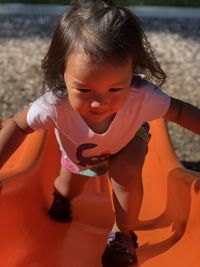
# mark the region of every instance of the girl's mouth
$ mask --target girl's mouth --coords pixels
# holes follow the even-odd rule
[[[101,115],[106,113],[106,111],[90,111],[91,113],[97,115]]]

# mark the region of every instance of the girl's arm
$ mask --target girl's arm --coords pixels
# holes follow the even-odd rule
[[[28,125],[26,118],[27,116],[28,108],[25,108],[24,110],[18,113],[12,118],[5,122],[2,129],[0,131],[0,169],[3,165],[15,151],[20,145],[23,141],[25,139],[26,135],[34,131]]]
[[[166,120],[174,122],[187,129],[197,134],[200,134],[200,109],[186,102],[173,98],[171,98],[171,101],[170,106],[168,111],[165,115],[164,117]]]

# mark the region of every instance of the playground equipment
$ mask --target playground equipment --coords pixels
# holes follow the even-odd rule
[[[114,213],[111,198],[111,190],[107,176],[91,178],[84,192],[73,201],[73,214],[74,220],[70,225],[54,221],[48,215],[48,209],[52,199],[53,181],[59,171],[60,153],[55,140],[53,132],[39,131],[28,136],[13,156],[9,159],[0,172],[0,178],[2,185],[0,196],[0,233],[1,247],[0,251],[1,267],[101,267],[100,257],[104,249],[107,235],[112,225]],[[187,170],[183,167],[176,157],[170,142],[166,126],[163,120],[151,121],[151,130],[152,136],[149,146],[149,150],[143,171],[144,197],[136,231],[139,242],[137,266],[146,267],[200,267],[200,261],[199,251],[200,245],[200,173]]]

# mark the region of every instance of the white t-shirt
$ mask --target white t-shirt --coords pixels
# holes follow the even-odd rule
[[[129,141],[133,138],[137,131],[144,122],[154,120],[163,116],[168,110],[170,103],[170,97],[152,84],[146,81],[142,81],[139,86],[137,85],[132,86],[130,94],[122,108],[117,113],[106,132],[101,134],[96,133],[90,129],[86,123],[78,113],[72,109],[67,96],[62,98],[55,96],[50,90],[33,102],[27,114],[27,121],[30,127],[35,130],[51,128],[51,127],[55,128],[56,137],[60,147],[71,167],[71,172],[78,173],[85,175],[93,176],[101,174],[102,169],[107,169],[102,165],[107,163],[110,157],[118,152],[129,143]]]

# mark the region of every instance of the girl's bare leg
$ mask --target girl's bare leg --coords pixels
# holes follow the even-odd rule
[[[82,176],[68,172],[65,168],[61,167],[60,176],[57,177],[54,183],[54,185],[55,189],[53,202],[48,212],[50,217],[61,222],[63,222],[67,223],[71,222],[72,218],[71,200],[80,194],[83,190],[85,184],[88,180],[89,178],[85,176]]]
[[[67,170],[65,168],[61,167],[60,174],[55,180],[54,185],[57,191],[62,195],[65,197],[67,197],[71,200],[80,194],[83,190],[85,185],[89,178],[88,176],[79,175],[77,174],[71,173]]]
[[[113,199],[115,210],[116,215],[116,219],[112,229],[113,232],[120,231],[128,234],[130,230],[133,230],[137,222],[143,196],[142,171],[143,166],[145,157],[147,150],[147,143],[140,138],[137,135],[134,139],[129,142],[127,146],[120,151],[110,162],[109,174],[113,190]]]

